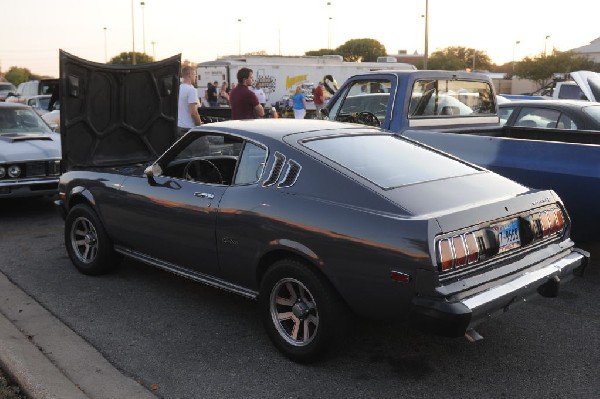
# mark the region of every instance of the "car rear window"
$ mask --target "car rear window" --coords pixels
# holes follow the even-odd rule
[[[446,156],[407,141],[397,136],[389,135],[369,135],[340,136],[303,141],[303,145],[382,188],[386,189],[428,181],[436,180],[477,173],[479,169]]]

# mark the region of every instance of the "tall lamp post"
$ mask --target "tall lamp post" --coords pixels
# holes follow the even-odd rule
[[[135,38],[134,19],[134,4],[133,0],[131,0],[131,12],[132,32],[132,64],[136,66],[135,42]]]
[[[142,11],[142,19],[143,37],[143,50],[144,54],[146,54],[146,50],[145,43],[146,43],[145,38],[145,16],[144,9],[145,3],[144,1],[140,2],[140,3]]]
[[[547,41],[550,37],[550,35],[546,35],[548,36],[545,36],[544,45],[544,57],[546,56],[547,48]]]
[[[328,16],[328,49],[331,49],[331,23],[332,19],[330,5],[331,7],[331,2],[327,2]]]
[[[513,75],[514,74],[515,68],[515,54],[516,46],[520,44],[520,41],[518,40],[514,42],[513,49],[512,66]]]
[[[105,63],[107,63],[107,27],[105,27],[103,28],[104,34],[104,47]]]
[[[426,3],[425,14],[425,23],[424,44],[424,58],[423,69],[428,69],[428,34],[429,36],[428,29],[428,0],[426,0],[425,5]]]
[[[241,57],[241,25],[242,19],[238,18],[238,53]]]
[[[156,61],[155,50],[155,43],[157,42],[153,41],[150,43],[152,44],[153,60]]]

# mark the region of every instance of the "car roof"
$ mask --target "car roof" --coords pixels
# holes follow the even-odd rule
[[[282,141],[284,137],[292,134],[305,133],[307,138],[312,136],[317,137],[332,134],[349,134],[380,133],[389,134],[389,132],[376,128],[357,124],[353,124],[322,120],[314,120],[309,119],[301,120],[282,118],[280,119],[269,119],[235,120],[206,124],[191,130],[196,131],[213,131],[217,133],[234,134],[262,141],[267,141],[271,140]]]

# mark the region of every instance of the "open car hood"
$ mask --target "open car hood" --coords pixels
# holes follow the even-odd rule
[[[147,162],[155,159],[175,142],[177,129],[177,110],[181,56],[177,55],[159,62],[134,65],[114,65],[100,64],[81,59],[61,50],[60,55],[60,117],[62,142],[63,170],[103,166],[116,166]]]
[[[576,82],[588,99],[589,101],[593,101],[595,102],[600,100],[600,74],[595,72],[587,71],[577,71],[575,72],[571,72],[570,75],[575,82]]]

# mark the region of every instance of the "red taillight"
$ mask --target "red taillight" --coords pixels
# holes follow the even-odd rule
[[[448,238],[439,242],[439,249],[440,263],[442,271],[450,270],[454,264],[454,256],[451,245],[451,242]]]
[[[557,232],[562,232],[562,231],[565,227],[565,222],[563,214],[561,210],[559,209],[555,209],[554,211],[556,219],[557,228]]]
[[[465,235],[465,240],[467,248],[468,253],[467,257],[468,265],[478,261],[480,256],[479,247],[474,233],[470,233]]]
[[[455,267],[461,267],[467,265],[467,254],[466,245],[464,241],[464,236],[456,236],[452,238],[452,243],[454,247],[455,261]]]

